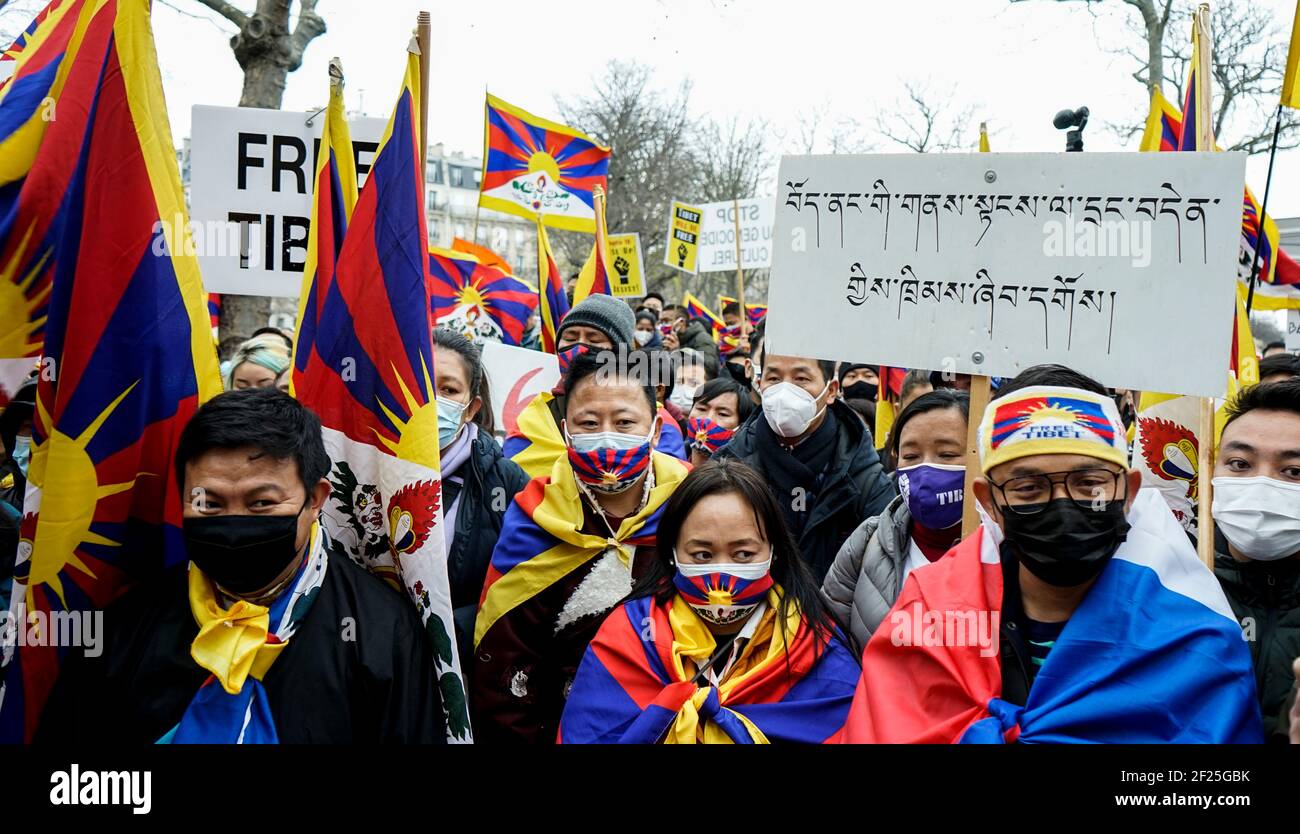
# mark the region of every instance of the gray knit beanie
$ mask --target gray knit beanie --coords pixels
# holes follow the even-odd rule
[[[587,297],[573,307],[563,319],[559,331],[556,335],[558,340],[566,328],[576,325],[591,327],[605,334],[614,345],[632,345],[636,322],[634,314],[628,304],[621,300],[604,294],[595,294]]]

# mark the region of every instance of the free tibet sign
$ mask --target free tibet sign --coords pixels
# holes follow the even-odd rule
[[[191,228],[207,292],[293,297],[300,293],[311,215],[311,198],[320,134],[326,117],[321,112],[307,125],[308,114],[256,108],[215,107],[198,105],[193,108],[190,166]],[[385,119],[356,119],[349,123],[359,183],[363,183],[386,124]]]
[[[702,208],[690,205],[674,200],[670,206],[669,219],[664,264],[693,275],[698,273],[697,260],[702,213]]]
[[[1245,160],[1241,153],[1110,153],[784,156],[778,177],[767,345],[782,354],[1005,377],[1042,362],[1068,365],[1110,386],[1208,397],[1224,395],[1229,360]]]
[[[611,292],[614,297],[639,298],[645,295],[643,262],[638,233],[610,234],[607,239],[611,262],[616,278],[611,287]]]

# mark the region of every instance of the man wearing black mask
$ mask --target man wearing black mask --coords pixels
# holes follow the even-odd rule
[[[228,392],[201,406],[182,432],[174,459],[184,504],[182,531],[190,562],[172,567],[105,610],[103,652],[94,658],[73,652],[48,702],[36,741],[88,741],[96,743],[265,743],[444,742],[444,719],[427,636],[413,607],[398,594],[336,551],[316,522],[329,493],[328,462],[317,416],[293,399],[271,387]]]
[[[978,424],[980,476],[972,482],[983,524],[938,562],[911,571],[893,608],[873,635],[863,655],[863,673],[843,738],[850,742],[1010,742],[1240,743],[1260,741],[1262,734],[1249,653],[1227,600],[1158,493],[1140,489],[1140,475],[1129,469],[1125,431],[1116,404],[1100,384],[1059,364],[1030,367],[1001,388]]]

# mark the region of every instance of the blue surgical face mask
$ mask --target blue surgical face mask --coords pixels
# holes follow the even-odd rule
[[[27,475],[31,452],[31,437],[20,435],[15,437],[14,449],[11,457],[25,477]]]
[[[436,399],[438,419],[440,449],[444,449],[456,439],[462,427],[461,417],[468,406],[443,396]]]

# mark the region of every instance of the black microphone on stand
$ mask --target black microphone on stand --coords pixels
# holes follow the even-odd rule
[[[1066,152],[1079,152],[1083,150],[1083,143],[1082,132],[1087,123],[1089,115],[1089,109],[1085,106],[1074,110],[1065,109],[1058,112],[1053,120],[1054,127],[1063,130],[1068,130],[1066,137]]]

